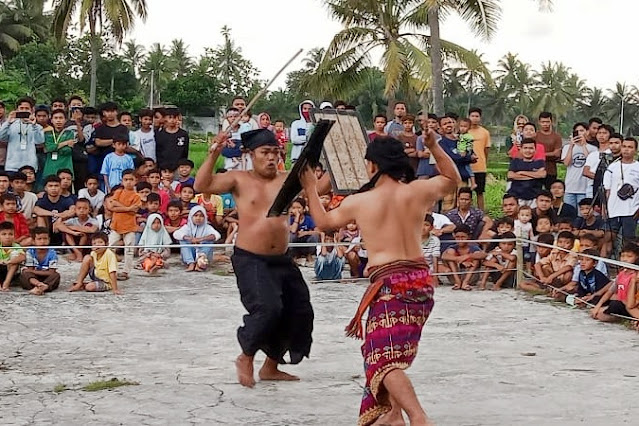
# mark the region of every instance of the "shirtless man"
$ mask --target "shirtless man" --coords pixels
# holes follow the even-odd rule
[[[421,246],[421,227],[427,207],[454,190],[461,179],[454,163],[436,142],[434,133],[429,129],[424,142],[437,161],[440,175],[427,180],[414,180],[408,184],[400,182],[401,178],[410,176],[409,163],[401,142],[389,137],[378,137],[368,145],[366,153],[366,166],[370,181],[359,193],[346,198],[338,208],[327,212],[322,208],[317,191],[317,181],[310,168],[302,174],[302,184],[309,197],[310,212],[317,226],[323,230],[338,229],[354,220],[360,227],[362,239],[366,244],[369,260],[367,270],[370,275],[371,284],[364,295],[356,316],[347,328],[347,335],[361,338],[363,334],[361,317],[369,306],[365,341],[362,347],[367,381],[360,411],[359,425],[404,425],[402,410],[407,412],[412,426],[431,424],[419,402],[409,379],[403,370],[411,365],[416,355],[422,328],[433,306],[433,289]],[[403,351],[392,350],[399,344]],[[397,313],[391,316],[387,312]]]
[[[242,351],[236,361],[238,380],[244,387],[254,387],[253,358],[259,349],[268,356],[259,372],[260,380],[300,380],[295,376],[280,371],[277,365],[285,362],[283,358],[286,352],[290,353],[291,363],[296,364],[309,355],[311,344],[314,315],[307,286],[299,270],[291,258],[286,255],[289,239],[289,229],[288,216],[267,217],[267,213],[286,178],[286,173],[279,173],[277,169],[279,146],[272,132],[262,129],[242,133],[242,144],[250,150],[253,167],[252,171],[231,171],[221,174],[212,174],[215,163],[228,140],[228,135],[220,133],[210,148],[210,153],[196,175],[195,188],[198,192],[219,194],[232,193],[236,203],[239,217],[239,230],[232,260],[242,303],[248,312],[244,317],[244,325],[238,329],[237,335]]]

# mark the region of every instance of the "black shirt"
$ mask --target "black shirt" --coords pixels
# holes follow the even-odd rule
[[[509,192],[519,199],[524,200],[530,200],[535,199],[538,193],[542,188],[544,179],[530,179],[528,180],[511,180],[511,185]],[[545,162],[541,160],[526,161],[518,158],[513,158],[510,163],[509,171],[517,172],[524,171],[536,171],[545,167]]]
[[[592,225],[588,225],[583,217],[578,217],[574,219],[573,223],[573,227],[577,230],[603,230],[604,223],[602,218],[598,215]]]
[[[97,151],[94,155],[105,155],[108,153],[113,151],[113,146],[101,147],[95,145],[95,139],[103,139],[107,140],[112,139],[118,135],[128,135],[129,132],[127,127],[123,125],[119,124],[115,126],[111,126],[104,124],[98,126],[93,133],[89,142],[87,142],[85,146],[96,146]]]
[[[584,271],[580,271],[579,276],[579,284],[577,289],[577,293],[578,297],[584,297],[589,294],[593,294],[602,289],[610,282],[609,278],[597,269],[593,269],[589,274]]]
[[[176,168],[179,160],[188,158],[189,148],[189,136],[188,132],[180,128],[174,133],[167,132],[164,128],[155,133],[157,163],[160,169],[165,168]]]
[[[568,218],[572,220],[578,217],[577,209],[571,205],[566,203],[562,203],[560,207],[551,207],[557,218]]]

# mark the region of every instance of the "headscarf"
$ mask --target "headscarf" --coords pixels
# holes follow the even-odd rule
[[[378,166],[378,172],[371,178],[370,182],[364,185],[358,192],[364,192],[373,189],[379,179],[382,175],[386,175],[398,181],[403,179],[409,182],[414,180],[415,176],[407,155],[404,151],[404,147],[402,143],[395,138],[389,137],[377,136],[367,147],[365,158]]]
[[[263,113],[258,114],[257,119],[258,129],[266,129],[270,131],[274,131],[274,127],[272,125],[271,118],[269,114],[265,112],[261,112]],[[269,120],[269,125],[265,127],[262,127],[261,122],[262,115],[263,116],[267,116]]]
[[[207,214],[203,206],[198,205],[191,208],[186,225],[183,226],[174,232],[174,237],[178,240],[183,240],[185,236],[199,238],[212,235],[216,235],[216,239],[222,238],[219,232],[206,222]],[[203,214],[205,222],[201,225],[196,225],[193,220],[194,215],[199,212]]]
[[[151,251],[159,253],[166,249],[164,247],[156,247],[160,245],[171,245],[172,241],[170,236],[164,225],[164,222],[161,215],[157,213],[153,213],[148,216],[147,221],[140,240],[139,245],[145,248],[145,250]],[[156,219],[160,221],[161,225],[161,229],[159,231],[155,231],[152,229],[152,225]]]

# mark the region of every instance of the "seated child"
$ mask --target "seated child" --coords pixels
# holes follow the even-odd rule
[[[535,244],[531,245],[531,249],[535,247],[535,251],[530,256],[534,256],[533,261],[533,266],[532,271],[534,278],[533,280],[528,280],[519,284],[519,288],[528,291],[537,291],[544,288],[544,287],[538,284],[537,280],[540,278],[536,271],[535,265],[545,258],[549,256],[552,251],[555,240],[553,233],[541,233],[536,236],[535,239],[537,243],[548,245],[549,247]]]
[[[223,201],[220,195],[209,193],[202,193],[196,195],[193,201],[205,208],[207,215],[207,221],[219,230],[221,228],[224,215]]]
[[[105,234],[101,233],[97,233],[92,236],[91,240],[93,248],[89,255],[84,256],[78,277],[75,283],[69,290],[71,292],[83,290],[90,292],[103,292],[111,290],[115,294],[122,294],[118,287],[117,276],[117,259],[113,251],[107,248],[109,237]],[[84,280],[88,276],[90,281],[85,283]]]
[[[17,172],[11,176],[11,187],[17,198],[18,212],[22,213],[30,226],[35,226],[35,220],[33,217],[33,210],[38,199],[37,195],[27,190],[27,178],[25,174],[21,172]]]
[[[557,290],[553,290],[552,295],[557,300],[562,301],[566,301],[566,293],[571,294],[576,294],[581,270],[580,261],[574,266],[571,282]],[[583,253],[587,250],[592,249],[599,250],[599,239],[593,234],[588,233],[582,235],[580,239],[580,244],[579,251]],[[602,273],[605,276],[609,275],[608,274],[606,263],[600,260],[595,262],[595,269]]]
[[[574,234],[572,224],[572,219],[565,217],[559,217],[556,224],[556,229],[557,235],[562,232],[567,231],[565,232],[570,232]],[[580,240],[575,236],[574,244],[572,249],[577,252],[580,251],[579,248]]]
[[[595,235],[598,238],[604,238],[604,223],[601,216],[596,216],[593,206],[593,200],[590,198],[585,198],[579,202],[579,207],[580,217],[575,218],[572,223],[573,231],[577,239],[587,233]]]
[[[552,249],[549,254],[534,264],[535,272],[538,282],[529,286],[529,281],[521,284],[520,288],[530,291],[534,291],[551,287],[556,287],[560,288],[570,282],[572,278],[573,269],[577,262],[576,255],[565,250],[572,250],[574,243],[574,235],[568,231],[562,231],[558,236],[556,244],[558,248]],[[538,253],[542,247],[539,245]]]
[[[340,246],[325,246],[317,246],[316,252],[317,256],[314,267],[316,278],[319,280],[337,280],[341,279],[342,271],[345,263],[344,252],[346,247]],[[321,243],[331,243],[336,241],[336,234],[328,235],[321,233]]]
[[[141,245],[139,263],[146,272],[152,274],[166,266],[164,262],[170,255],[170,247],[158,247],[172,244],[172,240],[164,225],[162,216],[156,212],[149,215],[149,216],[138,245]]]
[[[160,188],[161,176],[161,172],[157,169],[152,169],[149,173],[147,178],[147,182],[151,185],[151,192],[159,195],[160,199],[160,210],[163,214],[165,213],[169,203],[171,201],[169,191],[164,189]]]
[[[29,227],[26,218],[22,214],[18,212],[17,202],[17,198],[14,194],[6,193],[0,196],[0,205],[2,206],[2,210],[0,213],[0,222],[11,222],[14,226],[14,237],[16,243],[22,246],[28,246],[32,244],[32,239],[29,232]]]
[[[178,240],[181,246],[181,255],[183,263],[187,266],[185,271],[189,272],[195,271],[200,272],[207,270],[209,260],[212,252],[212,247],[208,246],[200,246],[200,244],[212,243],[218,240],[221,236],[213,227],[207,224],[206,219],[206,212],[202,206],[194,206],[189,213],[187,224],[178,229],[173,233],[173,237]],[[195,247],[190,245],[197,245]]]
[[[199,204],[192,202],[195,195],[195,193],[192,185],[182,184],[179,192],[182,209],[182,216],[186,218],[189,216],[190,210]]]
[[[193,187],[195,180],[191,175],[194,165],[193,161],[186,159],[180,159],[177,164],[177,176],[178,174],[177,184],[174,188],[175,192],[178,193],[180,192],[183,185],[187,185]]]
[[[68,219],[64,222],[60,220],[54,224],[54,228],[57,232],[61,232],[64,236],[65,243],[70,246],[71,252],[68,258],[69,261],[76,261],[81,262],[83,258],[83,250],[74,246],[87,246],[90,240],[90,236],[99,230],[99,224],[98,220],[90,216],[91,206],[89,200],[80,197],[75,203],[75,217]]]
[[[485,259],[486,255],[477,244],[465,242],[470,239],[471,231],[467,225],[458,225],[455,229],[454,235],[456,243],[443,252],[442,258],[453,275],[454,283],[453,290],[457,290],[461,289],[467,291],[472,291],[471,282],[477,279],[474,273],[478,268],[482,260]]]
[[[55,250],[48,247],[50,241],[48,229],[43,227],[36,227],[32,232],[33,245],[37,247],[27,249],[26,256],[25,265],[20,275],[20,283],[23,289],[28,290],[31,294],[38,295],[42,295],[46,292],[50,292],[58,288],[60,281],[60,275],[57,271],[58,265],[58,259]]]
[[[0,278],[2,281],[2,285],[1,290],[4,292],[9,291],[9,288],[12,282],[17,275],[20,264],[23,263],[26,257],[21,247],[15,242],[14,231],[14,225],[10,222],[0,222]]]
[[[609,278],[595,267],[598,261],[593,258],[587,256],[599,256],[599,250],[592,248],[581,251],[583,255],[579,258],[580,269],[576,296],[584,302],[589,302],[593,304],[597,304],[603,295],[607,292],[611,282]]]
[[[177,181],[174,181],[175,171],[172,167],[165,167],[161,169],[161,180],[158,186],[160,190],[161,189],[165,190],[168,194],[170,199],[174,199],[178,197],[175,194],[174,190],[177,186]]]
[[[636,291],[637,270],[627,267],[621,269],[613,283],[605,294],[601,298],[595,307],[591,311],[592,318],[605,322],[616,322],[622,320],[617,315],[625,316],[627,317],[631,316],[626,307],[627,303],[632,301],[629,295],[630,291],[633,287]],[[620,261],[635,265],[639,262],[639,247],[632,243],[628,243],[621,249]],[[603,309],[607,302],[608,304],[607,308]]]
[[[352,250],[353,246],[352,245],[347,247],[343,246],[339,246],[343,249],[343,253],[349,265],[351,278],[359,278],[359,267],[360,261],[356,251]],[[356,238],[360,237],[360,232],[355,221],[352,221],[346,225],[346,227],[339,231],[338,242],[352,242]]]
[[[167,214],[164,222],[167,230],[171,235],[177,230],[183,226],[187,224],[187,218],[182,217],[182,205],[180,201],[175,200],[169,203],[167,209]]]
[[[421,235],[422,239],[422,250],[426,261],[432,273],[434,274],[438,273],[438,263],[441,256],[441,244],[438,237],[431,233],[434,220],[432,214],[427,214],[424,219]],[[432,275],[432,285],[437,286],[439,282],[437,275]]]
[[[99,180],[98,176],[94,175],[90,175],[86,178],[85,183],[86,187],[79,190],[78,193],[78,198],[84,198],[90,201],[91,208],[92,212],[92,216],[97,217],[98,213],[104,202],[105,197],[105,193],[99,189]]]
[[[514,220],[510,217],[504,216],[496,221],[494,227],[495,225],[496,233],[490,239],[500,239],[502,235],[508,232],[514,232]],[[491,242],[486,246],[486,251],[489,252],[498,247],[499,242]]]
[[[491,290],[500,290],[504,285],[513,286],[512,277],[514,277],[513,273],[516,268],[517,254],[514,241],[501,241],[499,245],[488,254],[483,262],[483,268],[490,269],[482,273],[482,280],[479,287],[480,290],[485,290],[489,274],[494,284]],[[508,240],[517,238],[513,232],[508,232],[501,235],[500,239]],[[494,268],[494,272],[489,270]]]

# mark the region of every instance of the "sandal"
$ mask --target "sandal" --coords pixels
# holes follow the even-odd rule
[[[461,290],[466,291],[471,291],[473,290],[471,286],[467,285],[462,285]]]
[[[461,286],[455,285],[452,288],[452,290],[461,290],[462,288]]]

